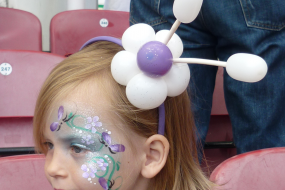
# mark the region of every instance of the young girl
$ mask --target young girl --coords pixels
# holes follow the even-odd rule
[[[55,67],[45,82],[38,97],[34,119],[34,133],[35,143],[38,150],[46,155],[45,171],[47,179],[56,190],[135,190],[203,190],[210,189],[212,185],[203,174],[199,166],[196,149],[195,138],[195,129],[192,115],[190,109],[190,102],[186,91],[174,98],[167,98],[164,103],[165,107],[165,135],[157,135],[158,125],[158,108],[147,110],[138,109],[129,102],[126,96],[125,87],[119,84],[113,79],[110,66],[112,59],[116,53],[122,50],[120,46],[110,42],[100,41],[88,46],[79,52],[72,55]]]

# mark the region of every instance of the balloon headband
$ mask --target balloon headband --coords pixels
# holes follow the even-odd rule
[[[178,96],[185,91],[189,83],[190,77],[190,71],[187,63],[191,63],[225,67],[228,74],[233,78],[240,81],[249,82],[256,82],[264,78],[268,70],[266,62],[260,57],[255,55],[243,53],[238,53],[230,56],[227,62],[193,58],[179,58],[183,52],[183,44],[181,39],[175,32],[181,23],[190,23],[196,18],[201,8],[203,0],[174,0],[173,11],[176,20],[170,30],[162,30],[155,33],[154,29],[150,26],[142,23],[133,25],[126,30],[122,37],[122,41],[113,37],[103,36],[93,38],[85,43],[80,49],[97,41],[110,41],[122,46],[125,50],[117,53],[114,57],[111,64],[111,71],[114,79],[120,84],[126,86],[126,95],[131,104],[138,108],[145,109],[153,109],[159,107],[159,122],[158,133],[163,135],[165,128],[165,115],[164,102],[167,96],[172,97]]]
[[[80,49],[81,50],[85,47],[95,42],[100,41],[107,41],[112,42],[121,46],[122,46],[122,41],[119,39],[113,37],[107,36],[98,36],[100,37],[95,37],[89,40],[85,43],[84,43]]]
[[[107,36],[98,36],[100,37],[95,37],[89,40],[85,43],[83,45],[80,49],[81,50],[85,47],[95,42],[100,41],[107,41],[112,42],[121,46],[122,46],[122,41],[119,39],[113,37]],[[164,135],[165,131],[165,107],[163,102],[159,107],[159,111],[158,109],[159,115],[158,130],[158,134]]]

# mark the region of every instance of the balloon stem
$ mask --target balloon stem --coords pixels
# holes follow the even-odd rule
[[[185,63],[202,64],[206,65],[219,66],[226,67],[227,62],[220,61],[214,60],[201,59],[195,58],[176,58],[172,60],[174,64],[175,63]]]
[[[179,20],[176,20],[172,26],[170,30],[169,34],[168,34],[163,42],[166,46],[167,44],[177,29],[181,23]]]

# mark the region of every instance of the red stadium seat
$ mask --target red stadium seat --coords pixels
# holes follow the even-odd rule
[[[0,85],[1,83],[0,98],[0,148],[17,147],[34,147],[32,131],[32,121],[36,100],[41,87],[45,79],[56,64],[62,61],[64,57],[48,53],[32,51],[16,50],[0,50],[0,66],[8,62],[12,67],[12,71],[10,75],[6,75],[0,74]],[[1,67],[1,71],[3,67]]]
[[[214,142],[233,141],[233,135],[231,123],[227,110],[224,97],[223,82],[223,73],[224,69],[223,67],[219,67],[217,72],[216,81],[213,97],[212,109],[211,116],[208,133],[207,132],[206,142]],[[211,172],[215,168],[222,162],[227,159],[235,155],[236,155],[236,148],[214,148],[212,149],[206,149],[204,150],[207,161]]]
[[[37,155],[29,155],[13,156],[0,158],[0,190],[17,190],[19,189],[24,190],[53,190],[52,186],[50,185],[45,176],[44,169],[44,163],[45,159],[43,155]]]
[[[54,16],[51,21],[50,30],[50,35],[51,52],[57,54],[62,55],[66,55],[71,54],[77,52],[84,43],[88,40],[94,37],[99,36],[111,36],[121,38],[123,33],[129,26],[129,13],[127,12],[114,11],[102,10],[74,10],[62,12]],[[106,24],[106,20],[108,21],[108,25]]]
[[[34,15],[28,12],[16,9],[0,7],[0,49],[10,49],[27,50],[42,51],[42,41],[41,24],[38,18]]]
[[[285,164],[284,160],[285,156],[285,147],[281,148],[276,148],[264,149],[250,152],[238,155],[231,158],[225,161],[218,166],[213,172],[210,177],[210,180],[216,183],[221,186],[214,189],[216,190],[285,190],[285,182],[284,178],[285,174]]]
[[[216,83],[213,96],[212,110],[211,115],[228,115],[227,109],[226,106],[224,97],[223,82],[223,75],[224,69],[223,67],[219,67],[217,72],[216,79]]]

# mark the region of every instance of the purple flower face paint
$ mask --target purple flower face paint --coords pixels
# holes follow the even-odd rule
[[[87,123],[85,127],[87,129],[91,129],[92,133],[96,133],[97,129],[94,127],[100,127],[103,125],[101,124],[103,123],[99,122],[99,118],[100,117],[97,116],[93,117],[93,120],[92,117],[87,117],[86,122]]]
[[[87,143],[85,144],[89,145],[94,143],[94,140],[91,139],[91,135],[85,135],[87,136],[82,136],[82,143]]]
[[[97,161],[98,166],[100,167],[102,171],[105,171],[107,166],[108,166],[108,163],[103,160],[104,159],[99,159],[99,161]]]
[[[88,168],[85,164],[81,166],[81,170],[85,171],[84,172],[82,175],[82,177],[87,178],[91,177],[89,178],[95,178],[95,173],[96,175],[97,169],[93,166],[89,166]]]

